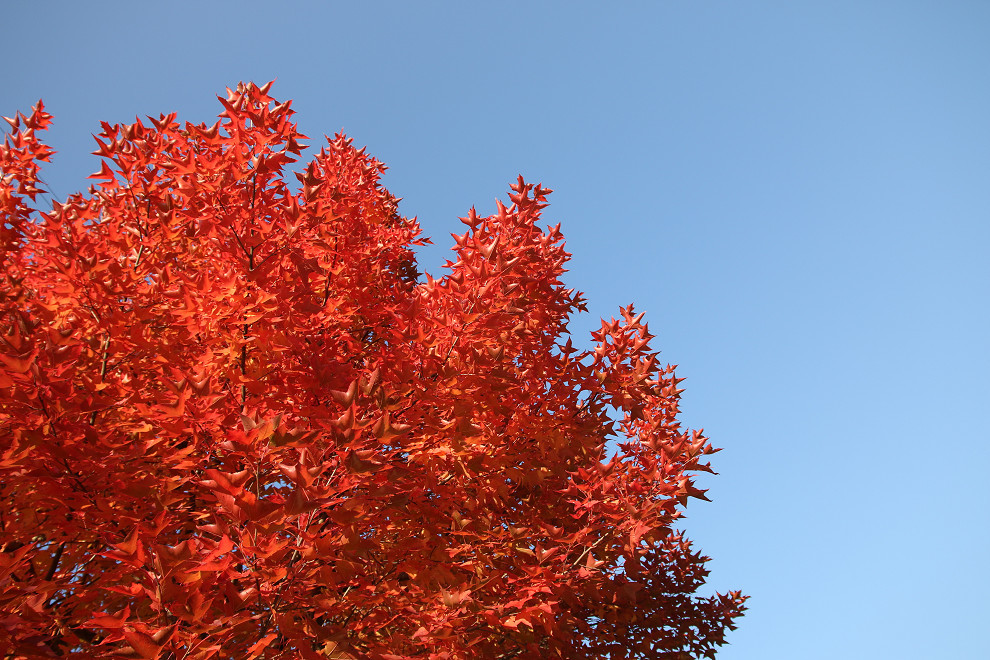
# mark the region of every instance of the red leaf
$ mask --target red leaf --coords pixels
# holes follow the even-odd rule
[[[124,629],[122,632],[123,636],[137,655],[144,660],[153,660],[159,657],[161,650],[161,645],[155,642],[152,636],[145,633],[134,630]]]

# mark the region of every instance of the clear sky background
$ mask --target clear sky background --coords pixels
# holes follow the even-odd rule
[[[87,186],[99,124],[178,110],[181,120],[212,122],[221,107],[214,97],[241,80],[276,81],[273,95],[293,99],[300,128],[314,140],[342,129],[390,167],[384,182],[437,244],[420,252],[420,268],[436,274],[469,206],[490,214],[517,174],[555,189],[545,219],[561,223],[573,258],[567,283],[587,293],[591,311],[573,323],[580,344],[589,345],[588,329],[630,301],[646,313],[663,357],[686,376],[683,419],[726,449],[714,458],[719,475],[702,479],[715,503],[692,503],[684,528],[712,560],[711,588],[745,590],[752,605],[719,660],[990,658],[990,603],[988,315],[990,271],[990,2],[842,0],[829,2],[676,0],[633,2],[39,2],[8,0],[0,6],[4,60],[0,113],[9,116],[43,98],[56,120],[49,140],[58,153],[44,176],[60,197]]]

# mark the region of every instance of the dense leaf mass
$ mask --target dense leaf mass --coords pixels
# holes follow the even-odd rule
[[[220,99],[224,110],[214,126],[178,124],[174,113],[127,125],[103,125],[97,153],[105,159],[93,187],[41,212],[39,164],[52,154],[38,136],[52,121],[40,102],[30,116],[17,115],[0,155],[0,259],[0,649],[4,658],[605,658],[711,658],[745,605],[740,593],[702,597],[706,560],[673,528],[688,497],[705,498],[691,479],[714,450],[704,436],[678,426],[678,380],[649,347],[650,333],[630,306],[594,333],[592,350],[575,349],[567,332],[568,316],[583,308],[582,298],[559,281],[568,258],[559,229],[538,226],[549,190],[520,180],[492,217],[468,213],[442,279],[419,275],[412,248],[423,243],[417,221],[399,216],[396,201],[379,183],[384,166],[338,134],[298,175],[298,189],[283,179],[303,147],[289,103],[277,103],[264,87],[246,83]]]

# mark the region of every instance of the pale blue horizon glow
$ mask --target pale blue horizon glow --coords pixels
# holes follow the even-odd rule
[[[518,173],[555,190],[544,218],[561,225],[573,256],[567,284],[585,292],[592,312],[574,321],[575,341],[588,343],[587,331],[631,301],[645,313],[663,360],[678,364],[685,388],[683,420],[725,449],[713,459],[719,475],[702,479],[714,503],[692,503],[683,527],[712,560],[711,590],[743,589],[751,606],[719,660],[990,658],[985,628],[990,617],[988,433],[990,354],[987,347],[990,224],[990,3],[875,0],[819,3],[682,1],[603,3],[306,2],[36,3],[13,0],[2,7],[6,68],[0,114],[26,111],[41,97],[56,120],[48,138],[58,153],[43,175],[60,197],[88,186],[99,121],[119,122],[176,110],[180,120],[212,122],[221,107],[214,97],[241,80],[275,81],[273,95],[294,100],[295,118],[314,145],[341,129],[390,167],[384,182],[436,244],[420,251],[420,269],[437,273],[469,207],[490,214]]]

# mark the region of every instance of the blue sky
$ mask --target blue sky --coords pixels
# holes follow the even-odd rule
[[[275,80],[274,95],[293,99],[300,128],[313,138],[342,129],[390,167],[385,183],[437,244],[420,252],[421,268],[436,273],[468,207],[491,213],[518,173],[554,189],[546,219],[561,222],[573,259],[567,283],[587,293],[591,311],[572,326],[581,343],[596,320],[631,302],[646,313],[663,357],[687,377],[683,419],[726,449],[714,458],[720,476],[703,479],[715,503],[692,504],[684,527],[713,559],[712,588],[745,590],[752,605],[719,660],[990,658],[985,628],[990,612],[988,434],[990,354],[987,347],[990,219],[990,4],[977,1],[728,2],[672,0],[635,3],[533,2],[120,2],[40,3],[14,0],[2,8],[5,60],[0,113],[9,116],[43,98],[56,120],[50,140],[59,153],[44,176],[60,196],[86,186],[85,176],[99,169],[92,139],[101,119],[116,122],[175,110],[187,121],[210,121],[221,109],[214,96],[241,80]]]

